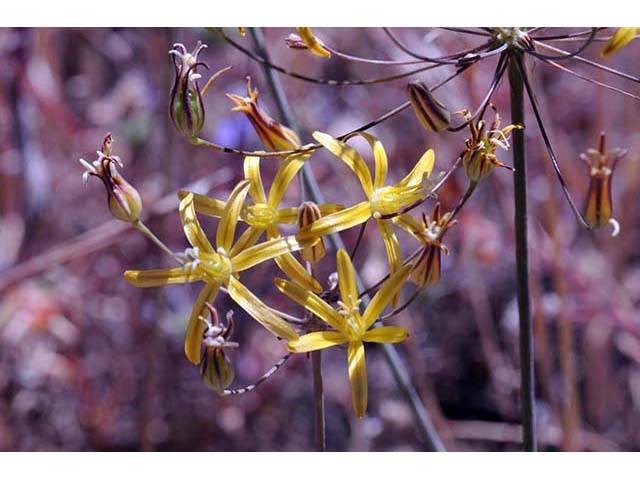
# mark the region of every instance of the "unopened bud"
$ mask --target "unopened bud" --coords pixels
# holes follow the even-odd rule
[[[448,128],[451,123],[451,114],[445,106],[433,96],[428,87],[421,82],[412,82],[407,87],[407,94],[412,107],[417,117],[425,128],[430,131],[439,132]]]
[[[198,80],[202,76],[196,72],[198,66],[208,67],[202,62],[198,62],[197,58],[200,52],[208,46],[198,42],[193,52],[188,53],[184,45],[178,43],[173,45],[173,49],[169,52],[172,56],[175,68],[175,78],[170,97],[170,115],[174,125],[181,134],[188,138],[192,138],[198,135],[204,126],[205,120],[205,111]]]
[[[258,89],[251,89],[251,78],[247,76],[247,97],[243,97],[233,94],[227,94],[227,97],[237,105],[232,111],[245,113],[252,124],[255,130],[266,149],[270,151],[278,151],[297,150],[302,146],[299,138],[295,132],[289,128],[277,122],[258,106]]]
[[[317,220],[321,218],[321,212],[317,204],[313,202],[304,202],[299,209],[298,225],[301,232],[307,229]],[[325,256],[326,252],[323,238],[320,238],[316,243],[309,247],[306,247],[301,250],[301,255],[306,262],[316,263]]]
[[[308,49],[307,45],[304,42],[300,36],[292,33],[288,35],[285,39],[285,43],[288,48],[304,50]]]
[[[108,197],[108,205],[111,212],[114,217],[124,222],[133,223],[137,222],[140,218],[142,207],[142,202],[139,194],[136,189],[123,178],[117,170],[117,166],[124,167],[118,156],[111,156],[111,150],[113,139],[110,133],[105,137],[101,150],[97,151],[98,159],[92,163],[80,158],[80,163],[87,169],[83,175],[83,183],[87,184],[89,176],[95,176],[101,179],[106,189]]]

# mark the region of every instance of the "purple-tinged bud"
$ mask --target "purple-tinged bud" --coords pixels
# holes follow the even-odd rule
[[[437,132],[443,131],[449,127],[451,123],[451,114],[445,106],[433,96],[428,87],[421,82],[412,82],[407,87],[407,94],[412,107],[417,117],[425,128],[430,131]]]
[[[175,78],[170,97],[170,116],[176,129],[183,135],[188,138],[196,137],[204,127],[205,119],[205,111],[198,80],[202,76],[196,72],[199,65],[208,68],[203,62],[198,62],[197,58],[200,53],[207,45],[198,42],[193,52],[188,53],[184,45],[176,43],[170,51],[175,67]]]
[[[87,184],[89,176],[95,176],[101,179],[106,189],[108,197],[108,205],[111,212],[115,218],[128,223],[136,223],[140,218],[142,207],[142,202],[139,194],[136,189],[123,178],[117,170],[117,167],[123,168],[123,165],[119,157],[111,155],[113,139],[109,132],[103,142],[101,150],[97,151],[98,159],[92,163],[80,158],[80,163],[87,169],[83,175],[83,184]]]
[[[300,230],[308,229],[315,221],[321,218],[321,212],[317,204],[313,202],[304,202],[299,209],[298,224]],[[301,251],[301,256],[308,262],[314,264],[321,260],[325,256],[326,252],[323,238],[320,238],[316,243],[311,246],[303,248]]]

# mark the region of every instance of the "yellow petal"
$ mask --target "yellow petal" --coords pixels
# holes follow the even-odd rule
[[[206,325],[199,317],[208,318],[208,310],[204,302],[213,303],[218,292],[219,288],[219,284],[207,284],[202,290],[199,295],[192,310],[187,329],[184,348],[187,358],[193,363],[197,365],[201,363],[201,358],[202,340]]]
[[[236,226],[247,194],[251,184],[249,180],[243,180],[232,191],[227,202],[218,227],[216,238],[216,242],[218,249],[222,248],[229,254],[234,239]]]
[[[322,299],[307,289],[287,280],[276,278],[274,282],[277,288],[284,294],[317,316],[340,332],[345,330],[345,325],[344,320],[340,314]]]
[[[297,240],[294,236],[289,236],[272,239],[256,245],[241,252],[232,258],[233,272],[239,272],[245,270],[265,261],[286,253],[294,252],[303,248],[306,244]]]
[[[290,352],[299,353],[314,351],[338,345],[348,342],[348,338],[340,332],[326,331],[321,332],[315,332],[304,335],[295,340],[288,342],[286,347]]]
[[[231,276],[227,285],[229,294],[237,304],[241,307],[268,330],[275,335],[290,341],[298,338],[298,334],[293,329],[287,322],[272,312],[269,308],[234,277]]]
[[[363,418],[366,411],[368,396],[367,377],[364,346],[362,342],[350,342],[348,349],[348,368],[352,399],[354,409],[358,418]]]
[[[318,237],[331,234],[337,232],[347,229],[365,222],[370,218],[372,214],[369,202],[362,202],[356,205],[337,212],[323,217],[313,223],[311,227],[307,229],[301,229],[299,235],[299,239],[307,239],[311,237]]]
[[[296,30],[304,43],[311,52],[318,56],[325,57],[329,57],[332,55],[313,34],[310,27],[296,27]]]
[[[408,335],[407,329],[395,326],[382,326],[384,327],[375,328],[366,332],[362,338],[363,341],[377,343],[397,343],[403,341]]]
[[[424,239],[419,236],[418,233],[424,231],[424,226],[422,222],[407,214],[392,217],[392,222],[401,228],[412,236],[421,243],[424,243]]]
[[[189,193],[180,201],[179,209],[184,232],[191,245],[198,248],[205,253],[213,253],[213,248],[202,228],[197,218],[194,206],[194,198],[193,194]]]
[[[253,227],[249,226],[242,234],[234,244],[230,252],[229,253],[230,257],[237,256],[240,252],[254,246],[264,232],[264,229],[257,229]]]
[[[258,157],[249,156],[245,157],[244,166],[244,171],[245,179],[250,180],[251,184],[249,193],[256,203],[267,203],[264,187],[261,179],[260,168],[260,158]]]
[[[318,206],[320,210],[322,216],[326,216],[333,213],[343,210],[345,209],[344,205],[340,204],[335,204],[332,203],[328,204],[322,204]]]
[[[299,211],[299,207],[291,207],[289,208],[284,208],[277,210],[275,223],[282,224],[296,224],[298,220]]]
[[[323,289],[316,279],[312,277],[306,269],[298,262],[294,256],[289,253],[286,253],[275,258],[274,260],[279,267],[290,279],[304,287],[319,294]]]
[[[182,200],[189,194],[193,195],[195,209],[197,213],[213,217],[220,218],[226,205],[225,202],[208,196],[189,192],[182,190],[178,192],[178,197]]]
[[[616,52],[625,46],[633,40],[640,29],[637,27],[624,27],[618,29],[612,37],[605,45],[601,53],[605,57],[610,55]]]
[[[380,314],[396,294],[400,290],[408,276],[411,269],[411,265],[406,265],[389,277],[375,295],[367,307],[362,317],[364,325],[364,330],[368,330],[372,324],[376,321]]]
[[[356,133],[366,139],[373,151],[375,163],[375,167],[374,190],[383,187],[386,179],[388,168],[388,162],[386,152],[380,140],[374,136],[364,132]]]
[[[345,143],[334,138],[327,134],[317,131],[313,133],[313,138],[317,141],[333,154],[338,157],[352,169],[359,179],[367,198],[371,197],[373,193],[373,188],[370,171],[363,159],[357,151]]]
[[[337,251],[336,261],[337,265],[338,281],[341,299],[343,303],[350,312],[358,308],[358,289],[355,270],[348,254],[345,250],[341,249]]]
[[[435,155],[433,150],[431,149],[425,152],[409,174],[397,185],[400,186],[405,186],[409,187],[414,186],[419,186],[422,182],[425,175],[429,177],[433,169],[435,161]]]
[[[402,264],[402,256],[398,240],[393,230],[386,221],[377,219],[376,222],[380,231],[380,233],[384,243],[390,267],[390,273],[393,274],[401,268]],[[400,297],[400,291],[398,291],[391,301],[392,308],[396,307]]]
[[[131,270],[124,272],[125,279],[134,286],[143,288],[161,286],[173,284],[178,284],[189,283],[202,280],[201,276],[193,270],[186,269],[182,267],[167,269],[158,269],[141,271]]]
[[[310,154],[299,154],[289,156],[283,161],[274,178],[269,194],[268,204],[274,208],[278,207],[287,188],[305,162],[310,156]]]

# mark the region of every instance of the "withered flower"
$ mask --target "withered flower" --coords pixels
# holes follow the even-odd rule
[[[234,323],[231,310],[227,315],[227,326],[220,323],[217,311],[211,304],[207,302],[206,306],[210,313],[211,321],[203,317],[199,317],[206,325],[206,330],[204,331],[202,343],[202,354],[201,375],[206,385],[218,393],[222,395],[227,387],[233,382],[235,375],[233,367],[224,350],[226,348],[238,348],[238,343],[229,341],[234,329]]]
[[[412,107],[417,117],[425,128],[430,131],[437,132],[443,131],[449,127],[451,122],[451,114],[447,108],[439,101],[434,96],[425,84],[421,82],[413,82],[407,85],[407,94]]]
[[[442,215],[439,201],[434,205],[430,218],[423,212],[421,222],[408,215],[403,215],[395,219],[395,223],[420,241],[422,249],[413,263],[410,275],[412,281],[421,287],[428,287],[439,283],[441,276],[441,251],[448,255],[448,249],[441,241],[447,230],[458,221],[451,219],[451,211]]]
[[[136,189],[125,180],[119,173],[116,167],[124,168],[119,157],[111,155],[111,149],[113,142],[113,137],[109,132],[104,138],[101,150],[97,151],[98,159],[91,164],[83,159],[79,160],[86,170],[83,175],[83,183],[86,185],[90,176],[95,176],[101,179],[106,189],[108,197],[108,205],[111,212],[114,217],[122,221],[130,223],[135,223],[139,221],[142,208],[142,202],[139,194]]]
[[[247,76],[246,82],[247,93],[247,97],[243,97],[233,94],[227,94],[227,97],[237,105],[232,111],[245,113],[252,124],[257,134],[267,150],[272,151],[298,150],[302,145],[299,138],[295,132],[289,128],[277,122],[258,106],[258,89],[251,89],[251,78]]]
[[[588,149],[587,152],[580,155],[581,160],[583,160],[589,168],[590,180],[588,192],[585,204],[584,215],[586,221],[593,228],[598,228],[607,223],[611,223],[614,227],[614,237],[618,232],[619,226],[612,216],[611,181],[613,172],[616,166],[618,161],[626,155],[628,151],[618,148],[607,151],[605,150],[606,144],[605,134],[601,132],[599,149]]]
[[[471,137],[465,140],[465,151],[462,158],[464,168],[470,181],[476,183],[483,179],[491,173],[495,167],[502,167],[509,168],[499,161],[495,153],[497,147],[507,151],[510,147],[507,135],[514,129],[522,129],[523,127],[519,125],[508,125],[500,130],[501,120],[500,116],[493,105],[489,105],[495,110],[495,116],[493,121],[486,131],[486,123],[484,119],[477,122],[471,121],[471,113],[466,109],[459,112],[469,123]]]

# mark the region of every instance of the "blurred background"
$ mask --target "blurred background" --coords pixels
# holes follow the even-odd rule
[[[114,151],[126,164],[121,172],[142,194],[146,224],[173,249],[181,251],[188,246],[178,219],[176,190],[185,187],[224,199],[242,175],[242,158],[192,146],[175,131],[167,113],[174,70],[168,52],[175,41],[191,50],[198,39],[210,46],[200,57],[213,71],[233,65],[205,96],[207,122],[202,137],[230,146],[248,149],[263,148],[245,116],[233,112],[224,92],[244,95],[247,74],[260,92],[261,106],[278,117],[260,66],[213,34],[201,29],[1,29],[0,37],[0,217],[0,450],[148,450],[297,451],[314,449],[311,366],[304,354],[294,357],[268,381],[246,396],[220,398],[203,384],[198,371],[183,356],[184,329],[199,286],[136,289],[125,282],[122,271],[171,265],[161,252],[129,226],[111,219],[102,185],[94,178],[83,188],[79,158],[93,161],[107,131],[115,137]],[[640,279],[638,191],[640,187],[638,103],[531,59],[527,66],[559,161],[578,204],[584,202],[590,174],[578,154],[597,146],[599,132],[606,131],[609,146],[630,149],[613,177],[614,214],[623,228],[615,239],[608,228],[589,233],[578,226],[560,190],[530,110],[526,132],[530,178],[530,239],[536,351],[537,403],[541,450],[637,450],[640,446]],[[442,283],[426,291],[392,323],[409,328],[411,335],[398,350],[448,450],[520,450],[518,342],[513,235],[512,174],[499,168],[479,187],[444,240],[452,254],[444,259]],[[367,417],[359,422],[352,412],[344,349],[329,350],[323,355],[328,450],[414,451],[423,449],[411,415],[378,348],[367,349],[369,404]],[[309,84],[283,75],[282,81],[305,143],[314,129],[339,135],[370,121],[404,101],[407,79],[368,86],[337,87]],[[428,147],[436,150],[436,170],[447,170],[462,149],[468,132],[436,134],[425,131],[409,109],[371,130],[386,146],[393,181],[403,177]],[[339,80],[372,78],[401,72],[409,67],[370,66],[288,49],[283,39],[294,29],[269,28],[264,31],[274,62],[296,72]],[[220,312],[235,309],[239,349],[233,353],[237,387],[255,380],[284,354],[282,346],[221,294],[216,304]],[[388,59],[407,59],[380,29],[315,29],[330,46],[355,55]],[[486,93],[496,62],[492,59],[474,67],[438,91],[437,96],[450,110],[474,109]],[[328,200],[351,204],[363,199],[356,178],[327,152],[317,152],[311,165]],[[425,55],[438,56],[477,46],[479,38],[437,29],[395,29],[406,44]],[[386,257],[376,228],[369,227],[354,263],[369,286],[385,273]],[[271,263],[260,266],[243,281],[268,304],[295,314],[301,312],[274,289],[271,278],[279,274]],[[467,185],[463,171],[458,171],[440,192],[444,208],[452,209]],[[573,61],[563,64],[593,78],[639,93],[634,84]],[[638,46],[632,44],[605,62],[637,76]],[[492,100],[508,124],[508,91],[506,79]],[[431,86],[453,72],[446,66],[414,76]],[[278,161],[264,161],[263,175],[269,186]],[[289,206],[300,202],[297,182],[284,199]],[[318,273],[323,283],[336,266],[328,259]],[[252,50],[252,39],[229,29],[230,36]],[[599,61],[602,43],[595,43],[583,55]],[[399,232],[405,255],[416,246]],[[352,143],[371,160],[367,145],[355,139]],[[352,246],[358,233],[350,230],[343,237]],[[510,153],[499,152],[501,160],[510,165]],[[212,232],[216,222],[203,221]]]

